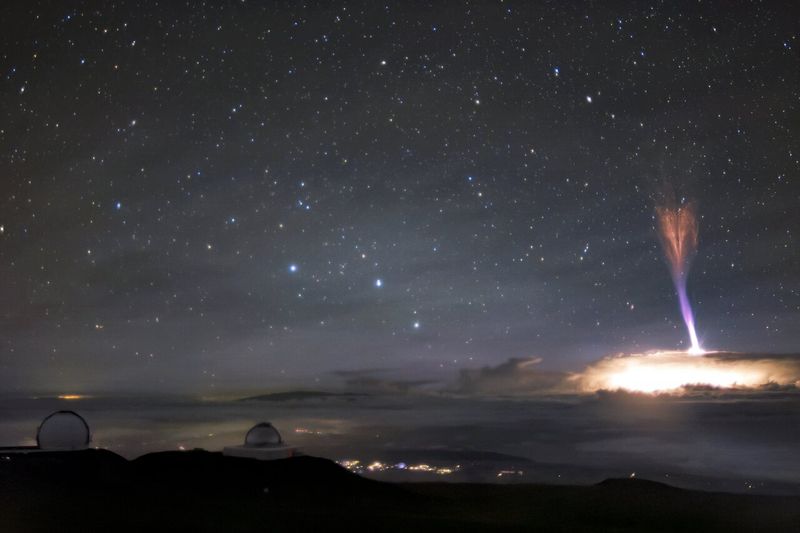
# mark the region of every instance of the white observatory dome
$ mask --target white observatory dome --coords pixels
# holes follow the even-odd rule
[[[267,447],[281,446],[283,445],[283,441],[278,431],[268,422],[264,422],[256,425],[247,432],[244,447],[260,448]]]
[[[246,435],[244,444],[237,446],[228,446],[223,448],[223,456],[261,460],[266,461],[289,458],[301,453],[296,447],[286,445],[277,430],[269,422],[262,422],[252,427]]]
[[[73,411],[58,411],[51,414],[44,419],[38,429],[37,436],[38,447],[43,450],[78,450],[87,448],[91,440],[90,430],[88,425],[82,417]]]

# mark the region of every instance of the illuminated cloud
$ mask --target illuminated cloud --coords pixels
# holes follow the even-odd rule
[[[592,394],[617,391],[641,394],[665,394],[679,396],[688,396],[729,393],[748,393],[748,397],[756,398],[763,394],[788,393],[800,392],[800,354],[758,354],[723,352],[709,352],[700,356],[681,351],[665,351],[637,354],[622,354],[609,356],[590,364],[581,371],[570,373],[544,371],[539,368],[540,358],[512,358],[499,365],[473,369],[462,369],[455,385],[450,391],[461,394],[508,396],[578,394]]]
[[[726,352],[710,352],[700,356],[689,355],[685,352],[670,351],[610,356],[588,366],[581,372],[574,374],[569,378],[576,386],[579,392],[590,393],[602,390],[621,390],[650,393],[673,392],[686,392],[700,388],[740,390],[767,390],[777,388],[800,388],[800,355],[756,354],[745,354]]]

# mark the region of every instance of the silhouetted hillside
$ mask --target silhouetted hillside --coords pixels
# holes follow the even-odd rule
[[[0,455],[0,518],[3,532],[52,531],[155,531],[159,530],[214,531],[309,531],[330,530],[369,531],[519,531],[539,528],[548,531],[793,531],[800,522],[800,498],[738,495],[680,490],[661,483],[637,479],[611,479],[594,486],[497,485],[432,483],[394,485],[364,479],[323,458],[303,457],[267,462],[228,457],[205,451],[153,453],[129,462],[106,450],[88,450],[83,452],[16,454]]]

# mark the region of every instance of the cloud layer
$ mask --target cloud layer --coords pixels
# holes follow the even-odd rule
[[[456,392],[466,394],[491,395],[497,394],[505,395],[543,394],[565,392],[575,388],[567,382],[568,375],[563,373],[543,371],[538,368],[541,358],[512,358],[497,366],[488,366],[477,369],[462,369],[455,387]]]
[[[549,372],[540,369],[541,358],[512,358],[499,365],[462,370],[453,389],[457,393],[483,395],[528,395],[581,393],[588,394],[604,391],[621,391],[688,395],[721,392],[755,392],[759,393],[792,392],[800,390],[800,354],[769,354],[714,352],[695,357],[684,352],[653,352],[641,354],[622,354],[605,357],[574,373]]]

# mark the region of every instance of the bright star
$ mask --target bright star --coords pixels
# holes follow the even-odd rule
[[[289,270],[289,272],[294,273],[298,271],[298,266],[295,264],[290,264],[288,268]]]
[[[383,282],[382,279],[379,278],[374,281],[375,287],[379,288],[383,286]]]

